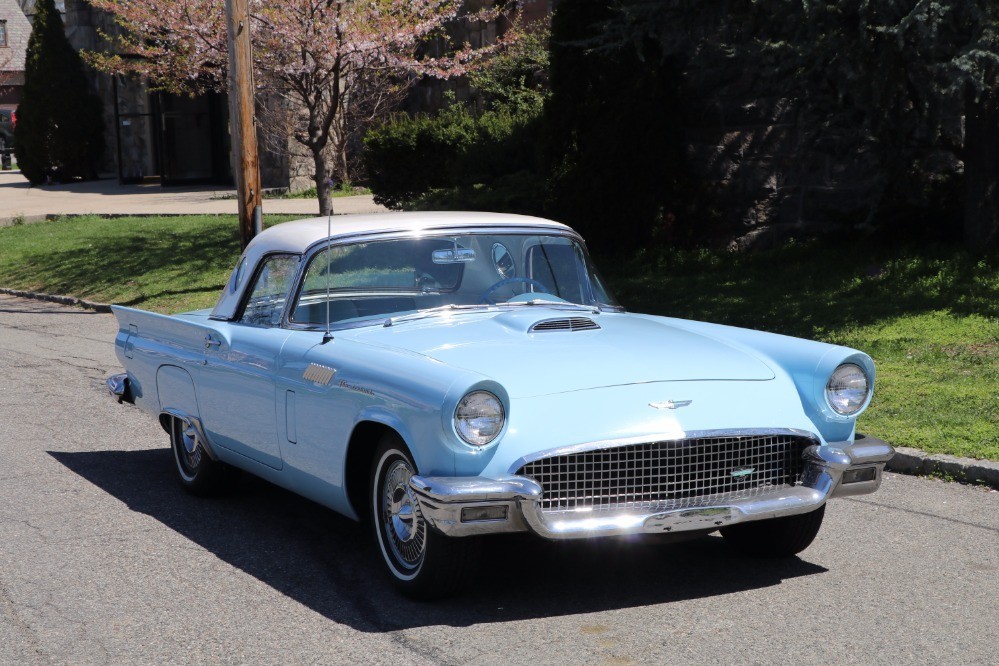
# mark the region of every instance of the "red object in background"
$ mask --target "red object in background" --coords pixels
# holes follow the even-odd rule
[[[12,128],[16,128],[17,116],[16,111],[11,112],[11,122]]]

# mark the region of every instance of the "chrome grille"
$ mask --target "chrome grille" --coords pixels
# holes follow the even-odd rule
[[[666,510],[705,506],[766,493],[800,483],[803,469],[802,454],[804,448],[815,443],[807,438],[788,435],[764,435],[759,436],[692,439],[636,444],[554,456],[527,463],[516,474],[532,478],[543,487],[541,509],[556,511],[584,509],[641,509]]]
[[[560,331],[578,331],[600,329],[599,325],[591,319],[583,317],[573,317],[575,318],[555,319],[547,320],[539,322],[533,325],[529,331],[533,332]]]

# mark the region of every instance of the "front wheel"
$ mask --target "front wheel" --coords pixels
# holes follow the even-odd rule
[[[180,484],[189,493],[200,496],[216,495],[230,488],[237,477],[237,470],[224,463],[212,460],[206,452],[196,429],[177,417],[171,417],[171,446]]]
[[[421,512],[419,504],[409,487],[409,480],[417,471],[408,450],[397,435],[386,435],[379,446],[372,469],[370,491],[373,530],[376,544],[394,584],[406,595],[419,599],[432,599],[447,596],[455,592],[462,586],[470,572],[477,541],[469,538],[450,538],[436,532],[428,525]]]
[[[744,554],[759,557],[791,557],[805,550],[815,539],[823,521],[825,504],[817,509],[808,513],[786,517],[756,521],[734,525],[720,530],[723,536],[729,544]]]

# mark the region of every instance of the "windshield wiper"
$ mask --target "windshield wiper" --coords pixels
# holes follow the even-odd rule
[[[545,299],[533,299],[528,301],[505,302],[496,304],[496,307],[533,306],[540,306],[561,309],[579,310],[580,309],[590,311],[594,314],[599,314],[600,311],[598,307],[568,302],[553,301]]]
[[[488,309],[495,306],[484,304],[461,305],[453,304],[449,304],[441,306],[420,310],[413,313],[387,318],[382,325],[385,327],[389,327],[399,322],[410,321],[431,317],[452,312]]]
[[[528,306],[538,306],[549,307],[558,309],[583,310],[589,311],[594,314],[599,314],[600,310],[595,306],[590,306],[568,302],[559,302],[542,299],[533,299],[528,301],[505,302],[496,304],[450,304],[421,310],[411,313],[388,318],[384,320],[383,327],[390,327],[398,323],[412,321],[452,313],[497,309],[505,307]]]

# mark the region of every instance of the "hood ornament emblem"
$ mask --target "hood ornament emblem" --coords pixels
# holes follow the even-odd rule
[[[649,406],[659,410],[666,409],[673,410],[690,405],[693,400],[680,400],[676,401],[672,400],[668,400],[660,402],[653,402],[649,403]]]

